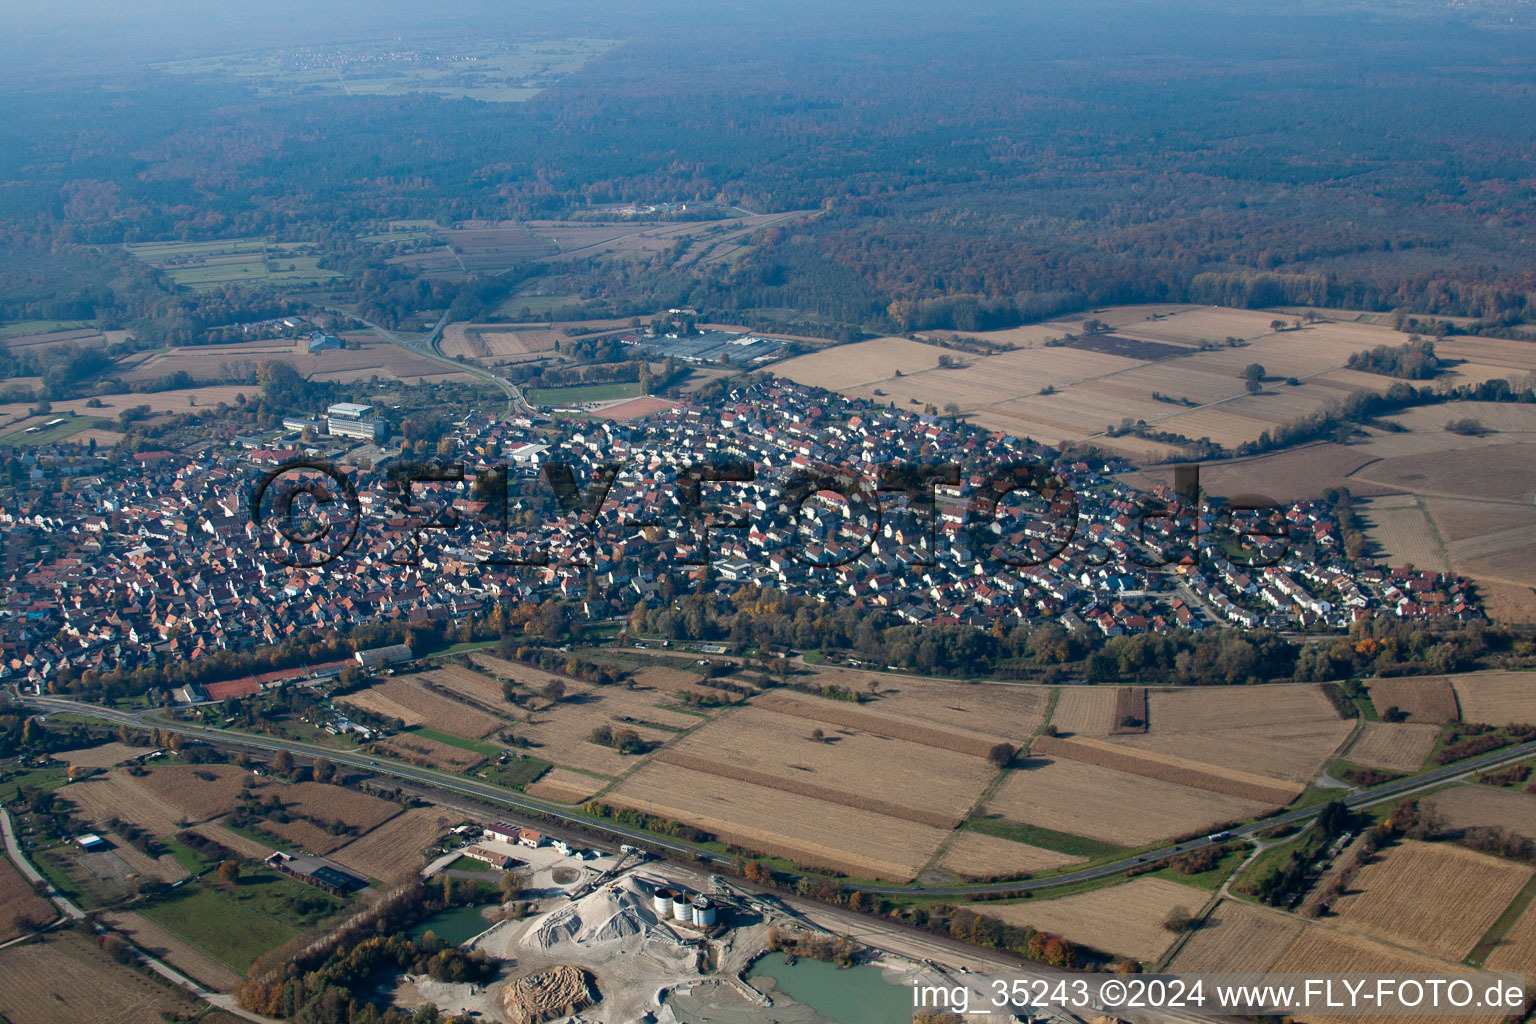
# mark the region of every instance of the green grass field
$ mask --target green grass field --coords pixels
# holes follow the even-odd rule
[[[66,421],[53,427],[34,433],[28,433],[26,428],[0,436],[0,444],[34,446],[56,442],[92,428],[113,429],[116,425],[112,420],[63,414]]]
[[[537,405],[567,405],[639,397],[641,388],[637,381],[626,383],[602,384],[546,389],[535,389],[528,392],[528,400]]]
[[[273,242],[258,237],[197,242],[164,242],[134,243],[123,246],[129,254],[165,272],[175,284],[194,289],[236,283],[300,287],[340,277],[340,272],[320,268],[312,247],[304,243]]]
[[[29,335],[92,328],[97,325],[90,321],[34,320],[15,322],[0,326],[0,340]]]
[[[498,756],[504,748],[482,741],[459,736],[422,726],[416,726],[407,730],[410,734],[417,735],[454,747],[487,756]]]
[[[205,879],[190,883],[140,912],[235,971],[243,973],[257,957],[345,907],[345,902],[301,883],[269,871],[246,869],[239,883],[231,888]]]
[[[961,826],[972,831],[1050,850],[1072,856],[1085,857],[1091,860],[1109,859],[1121,857],[1132,851],[1128,848],[1086,837],[1057,832],[1037,826],[1017,824],[974,815]]]

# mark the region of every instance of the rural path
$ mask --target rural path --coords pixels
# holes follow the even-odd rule
[[[65,915],[75,920],[83,920],[86,916],[83,911],[59,892],[29,861],[22,850],[15,834],[9,813],[4,807],[0,807],[0,833],[3,833],[4,844],[8,855],[12,861],[30,883],[44,887],[49,897]]]

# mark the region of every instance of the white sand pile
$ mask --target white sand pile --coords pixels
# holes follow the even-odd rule
[[[610,886],[604,886],[577,901],[551,913],[530,932],[523,941],[536,949],[548,951],[566,942],[585,947],[625,940],[648,932],[657,925],[657,917],[652,909],[652,897],[648,889],[631,878],[625,878]]]

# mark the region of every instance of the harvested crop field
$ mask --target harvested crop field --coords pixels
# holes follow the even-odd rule
[[[607,724],[612,730],[631,729],[646,743],[662,745],[677,735],[675,730],[699,724],[702,719],[657,707],[662,695],[656,690],[630,690],[615,686],[595,688],[565,680],[568,696],[557,705],[532,711],[526,720],[515,721],[510,728],[517,738],[534,744],[530,752],[542,759],[583,771],[615,776],[636,765],[636,757],[590,741],[593,730]],[[672,728],[659,728],[642,724],[647,722]]]
[[[1149,723],[1149,701],[1148,690],[1144,687],[1117,687],[1115,691],[1115,699],[1109,732],[1113,735],[1133,735],[1146,733]]]
[[[485,758],[481,754],[419,735],[411,734],[401,734],[378,741],[373,745],[382,753],[418,765],[450,771],[459,772],[478,764]]]
[[[290,820],[282,823],[269,818],[261,824],[262,829],[310,852],[325,855],[400,813],[400,805],[368,794],[334,785],[311,782],[303,782],[275,790]]]
[[[1345,760],[1367,767],[1403,772],[1414,772],[1421,768],[1431,752],[1440,733],[1440,727],[1428,724],[1365,722],[1355,740],[1342,755]]]
[[[604,780],[568,769],[556,767],[551,769],[532,784],[524,788],[524,792],[532,796],[567,804],[579,804],[596,794],[608,783]]]
[[[873,813],[706,774],[652,760],[604,797],[606,802],[634,808],[705,829],[721,839],[767,855],[784,857],[808,866],[864,878],[909,882],[932,856],[948,832]]]
[[[782,714],[759,705],[729,711],[656,756],[657,760],[713,775],[944,829],[955,828],[997,773],[984,758],[963,754],[848,726],[826,729],[822,740],[813,739],[813,722],[802,717]]]
[[[428,806],[409,809],[328,855],[332,860],[367,876],[389,883],[403,882],[413,876],[421,868],[424,850],[454,824],[457,818],[443,808]]]
[[[935,749],[981,758],[1000,740],[993,737],[938,728],[907,718],[898,718],[864,710],[861,706],[819,697],[770,691],[754,699],[754,707],[782,715],[826,724],[847,731],[859,731]]]
[[[1344,721],[1320,688],[1314,685],[1276,684],[1252,686],[1210,686],[1150,691],[1148,698],[1148,733],[1115,738],[1115,745],[1145,755],[1165,755],[1234,778],[1246,775],[1269,779],[1278,792],[1288,783],[1297,788],[1312,780],[1351,732],[1352,723]]]
[[[947,732],[1021,745],[1042,725],[1050,693],[1047,688],[988,684],[969,684],[892,674],[875,675],[855,671],[819,669],[809,680],[815,685],[835,684],[874,697],[858,705],[784,690],[775,692],[782,697],[810,702],[815,706],[831,705],[896,720],[906,721]]]
[[[89,768],[110,768],[122,762],[149,752],[155,748],[131,746],[117,742],[112,742],[90,747],[58,752],[52,755],[53,759],[70,765]]]
[[[135,777],[132,781],[159,799],[179,809],[188,821],[196,822],[208,820],[234,809],[245,782],[253,778],[247,771],[230,765],[173,765],[150,767],[145,776]],[[254,788],[262,789],[266,784],[258,781]]]
[[[398,718],[408,726],[422,725],[439,731],[471,738],[480,738],[505,726],[506,721],[476,708],[428,690],[416,676],[403,676],[389,679],[380,684],[337,698],[339,702],[352,705],[389,718]]]
[[[502,682],[493,677],[456,665],[448,664],[441,668],[420,673],[413,677],[471,703],[490,714],[503,716],[515,710],[504,698]]]
[[[1301,786],[1288,786],[1262,776],[1227,768],[1219,768],[1152,751],[1126,750],[1115,744],[1086,737],[1070,739],[1039,737],[1032,743],[1031,753],[1062,759],[1068,759],[1175,784],[1272,806],[1287,804],[1301,792]]]
[[[0,943],[53,921],[59,914],[51,902],[38,896],[6,857],[0,857]]]
[[[1269,809],[1270,805],[1190,788],[1077,761],[1031,757],[1021,769],[1012,770],[984,804],[984,812],[1008,820],[1132,847],[1184,834],[1207,831],[1211,826],[1247,818]]]
[[[955,833],[936,867],[954,873],[964,879],[982,880],[992,878],[1016,877],[1023,873],[1047,871],[1067,865],[1084,862],[1085,858],[1072,856],[1054,851],[968,830],[962,830]]]
[[[237,853],[253,860],[264,860],[275,850],[270,844],[257,841],[215,822],[206,822],[193,827],[190,831],[220,844]]]
[[[139,780],[117,771],[72,783],[60,794],[72,804],[83,819],[105,830],[107,820],[114,818],[137,825],[158,835],[171,835],[181,830],[190,819],[185,811],[162,800],[138,784]]]
[[[1445,677],[1429,678],[1385,678],[1368,680],[1367,684],[1373,704],[1379,715],[1385,716],[1390,709],[1395,707],[1406,714],[1406,722],[1438,725],[1459,720],[1460,716],[1456,694]]]
[[[649,396],[641,396],[611,405],[604,406],[591,412],[591,417],[603,419],[622,420],[638,419],[677,407],[678,403],[666,399]]]
[[[1208,893],[1164,879],[1143,877],[1119,885],[1049,900],[1037,900],[1008,904],[987,903],[970,905],[977,912],[1015,926],[1028,926],[1061,935],[1072,942],[1112,954],[1128,956],[1141,961],[1155,961],[1174,938],[1162,925],[1171,911],[1181,908],[1193,915],[1207,902]]]
[[[1536,723],[1536,672],[1484,672],[1451,676],[1450,682],[1455,691],[1464,721],[1501,725],[1516,723]]]
[[[1530,974],[1532,964],[1536,964],[1536,902],[1527,907],[1495,948],[1484,960],[1484,968],[1491,971],[1504,971]]]
[[[780,363],[774,368],[777,374],[807,385],[834,390],[843,390],[863,384],[887,380],[899,373],[906,375],[937,368],[941,355],[954,354],[937,346],[892,337],[831,347]]]
[[[228,991],[242,980],[240,976],[162,926],[137,913],[116,913],[103,916],[108,924],[142,949],[211,989]]]
[[[1074,736],[1108,737],[1113,720],[1116,698],[1116,688],[1095,686],[1065,687],[1059,693],[1051,718],[1051,723],[1060,734]]]
[[[116,964],[86,936],[69,930],[36,942],[0,951],[0,1017],[14,1024],[161,1024],[163,1014],[180,1015],[194,1012],[195,1004],[184,994],[127,966]]]
[[[1445,826],[1452,830],[1495,827],[1536,840],[1536,795],[1527,792],[1496,788],[1478,783],[1467,783],[1421,799],[1432,807]]]
[[[1452,845],[1407,841],[1386,850],[1360,870],[1347,893],[1330,908],[1343,926],[1389,943],[1420,950],[1457,962],[1464,958],[1531,877],[1532,869]]]
[[[1179,973],[1228,972],[1268,973],[1308,926],[1302,919],[1284,912],[1231,899],[1223,899],[1212,911],[1201,928],[1193,932],[1173,960],[1170,969]]]

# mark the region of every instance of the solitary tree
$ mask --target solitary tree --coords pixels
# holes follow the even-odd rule
[[[1007,766],[1013,759],[1015,752],[1013,747],[1006,743],[998,743],[990,748],[988,755],[989,762],[996,768],[1001,769]]]
[[[542,689],[541,694],[552,703],[557,703],[565,697],[566,689],[565,684],[556,678],[546,683]]]
[[[222,862],[217,869],[217,874],[220,880],[227,884],[232,885],[238,883],[241,873],[240,866],[237,861],[230,859]]]

